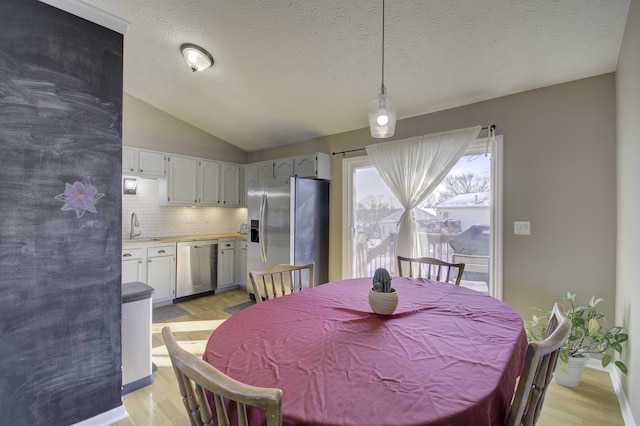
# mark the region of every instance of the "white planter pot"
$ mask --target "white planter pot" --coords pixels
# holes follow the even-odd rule
[[[392,288],[392,292],[388,293],[383,293],[372,290],[370,290],[369,295],[369,302],[373,312],[382,315],[391,315],[395,310],[397,306],[398,302],[398,294],[396,290]]]
[[[570,357],[567,364],[564,364],[559,358],[554,374],[554,380],[559,384],[568,387],[575,387],[579,385],[586,364],[590,358],[589,353],[582,357]]]

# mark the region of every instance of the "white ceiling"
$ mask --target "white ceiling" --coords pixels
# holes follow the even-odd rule
[[[381,78],[381,0],[83,0],[132,23],[124,39],[124,91],[242,149],[252,151],[367,127],[367,103],[379,93]],[[385,86],[397,105],[400,119],[523,91],[615,71],[630,0],[387,0],[385,11]],[[214,57],[215,65],[206,71],[194,73],[186,66],[179,48],[184,43],[194,43],[207,49]]]

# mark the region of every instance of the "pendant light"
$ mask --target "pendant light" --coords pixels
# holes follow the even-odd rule
[[[371,136],[374,138],[388,138],[393,136],[395,131],[396,117],[396,111],[393,99],[387,95],[384,83],[384,10],[384,0],[382,0],[382,82],[379,96],[373,99],[369,104],[369,121]]]

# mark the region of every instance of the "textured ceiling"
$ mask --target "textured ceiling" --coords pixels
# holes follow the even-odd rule
[[[83,0],[132,23],[125,37],[124,72],[124,91],[244,150],[253,151],[331,134],[368,127],[367,103],[379,93],[381,80],[381,0]],[[385,87],[396,102],[399,119],[541,87],[615,71],[630,0],[387,0],[385,12]],[[208,49],[215,59],[215,66],[203,72],[191,73],[178,48],[184,43],[193,43]]]

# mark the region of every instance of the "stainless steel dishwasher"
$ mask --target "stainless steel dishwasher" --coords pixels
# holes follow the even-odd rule
[[[213,292],[217,287],[218,245],[218,240],[208,240],[204,241],[182,242],[177,243],[177,271],[176,298],[186,297],[200,294]]]

